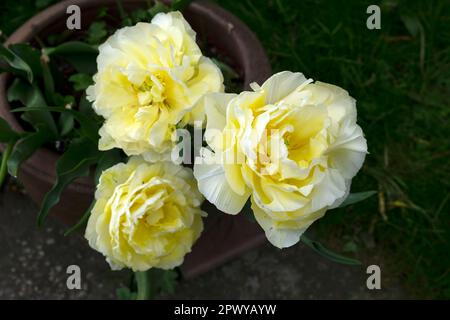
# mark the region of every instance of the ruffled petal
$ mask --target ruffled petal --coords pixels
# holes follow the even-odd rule
[[[284,71],[273,75],[260,87],[266,94],[266,104],[274,104],[280,101],[291,93],[297,88],[303,84],[307,80],[302,73],[295,73],[288,71]]]
[[[236,214],[241,211],[250,195],[250,192],[245,192],[244,194],[240,195],[234,192],[227,182],[225,171],[221,165],[216,163],[212,160],[213,154],[205,149],[202,149],[202,159],[197,159],[194,165],[194,175],[198,183],[199,190],[207,200],[215,205],[220,210],[229,214]]]

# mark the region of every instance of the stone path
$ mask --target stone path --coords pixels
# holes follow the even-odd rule
[[[21,192],[8,187],[0,193],[0,283],[0,299],[114,299],[116,289],[129,281],[129,271],[112,272],[101,255],[90,249],[80,236],[63,237],[64,227],[54,220],[49,220],[43,228],[39,229],[35,226],[37,207]],[[384,299],[409,298],[399,286],[396,279],[382,282],[382,290],[371,291],[366,288],[366,276],[364,268],[344,266],[331,262],[301,245],[285,250],[279,250],[269,245],[264,246],[245,255],[215,270],[188,281],[181,281],[174,295],[164,295],[159,298],[198,299],[354,299]],[[68,290],[66,284],[66,268],[73,264],[79,265],[82,273],[82,290]]]

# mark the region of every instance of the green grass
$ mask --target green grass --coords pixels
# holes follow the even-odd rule
[[[330,241],[337,238],[346,250],[361,256],[372,250],[382,251],[389,261],[389,272],[401,277],[414,296],[430,298],[450,298],[450,168],[448,159],[450,155],[450,128],[449,124],[450,96],[450,1],[402,1],[398,0],[378,1],[301,0],[215,0],[221,5],[240,17],[258,36],[268,53],[274,72],[283,70],[302,71],[307,77],[341,86],[357,99],[359,122],[367,136],[370,153],[362,171],[353,182],[353,191],[378,190],[378,196],[357,205],[328,214],[312,227]],[[37,9],[54,0],[26,0],[19,6],[16,0],[3,0],[0,12],[0,28],[7,35]],[[367,30],[366,25],[366,9],[369,4],[378,4],[381,8],[381,30]],[[378,262],[368,259],[371,264]]]
[[[287,0],[251,1],[222,0],[217,2],[244,20],[261,40],[270,58],[274,72],[283,70],[302,71],[307,77],[341,86],[357,99],[359,121],[368,139],[369,153],[364,168],[354,181],[352,191],[378,190],[378,196],[350,208],[330,213],[313,227],[323,235],[328,234],[330,239],[338,235],[349,251],[363,252],[368,238],[374,239],[377,250],[382,250],[390,262],[390,272],[401,276],[413,295],[419,297],[450,298],[450,168],[448,159],[450,155],[450,129],[449,122],[450,98],[450,1],[355,1]],[[381,30],[366,29],[366,6],[375,3],[381,6]]]

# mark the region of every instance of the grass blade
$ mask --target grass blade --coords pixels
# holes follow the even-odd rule
[[[301,237],[301,241],[306,245],[321,255],[335,262],[342,263],[340,264],[355,265],[361,265],[361,262],[355,259],[349,258],[346,257],[336,253],[326,248],[320,243],[316,241],[310,239],[306,236],[303,234]]]

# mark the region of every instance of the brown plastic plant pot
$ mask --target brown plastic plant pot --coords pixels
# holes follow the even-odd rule
[[[230,60],[235,68],[241,72],[246,89],[252,81],[261,83],[270,76],[271,70],[265,51],[256,37],[243,22],[227,11],[207,1],[194,1],[182,13],[197,33],[197,37],[216,49]],[[206,203],[210,217],[206,219],[206,229],[186,258],[182,268],[184,276],[189,278],[213,268],[257,245],[264,241],[264,235],[258,226],[246,220],[242,215],[232,217],[219,212],[213,205]],[[54,5],[34,16],[14,32],[6,41],[5,45],[34,41],[37,36],[43,38],[51,34],[59,33],[66,29],[67,9],[68,5],[78,5],[81,9],[82,30],[74,30],[72,36],[75,38],[82,33],[84,28],[96,19],[99,7],[106,7],[111,15],[119,17],[116,0],[68,0]],[[41,148],[20,167],[19,179],[34,202],[40,205],[45,195],[55,182],[56,163],[59,157],[57,153],[49,149]],[[50,212],[64,223],[70,225],[78,221],[93,199],[95,188],[92,177],[84,177],[76,180],[67,187],[58,204]],[[16,131],[24,131],[15,116],[11,113],[6,94],[10,78],[9,74],[1,74],[0,79],[0,114]],[[139,0],[123,0],[126,12],[144,6],[147,1]]]

